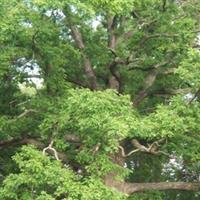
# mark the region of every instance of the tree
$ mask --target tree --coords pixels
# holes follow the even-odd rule
[[[84,0],[53,1],[41,0],[11,1],[2,0],[0,5],[1,21],[0,43],[1,47],[0,61],[1,65],[0,76],[1,81],[0,92],[0,157],[2,164],[0,173],[1,177],[0,199],[50,199],[95,200],[106,199],[120,200],[131,199],[198,199],[200,184],[199,180],[200,166],[200,110],[199,101],[200,79],[200,59],[198,39],[199,29],[199,16],[200,2],[196,0],[177,1],[169,0],[115,0],[111,1],[101,0]],[[30,87],[35,87],[36,92],[24,92],[20,86],[20,82]]]

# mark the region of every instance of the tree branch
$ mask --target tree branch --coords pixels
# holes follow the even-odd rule
[[[45,155],[46,151],[49,150],[53,152],[53,154],[57,161],[58,160],[59,160],[58,154],[56,150],[54,150],[56,149],[52,147],[54,142],[53,140],[52,140],[49,145],[45,148],[43,150],[43,155]]]
[[[117,42],[117,37],[115,33],[115,31],[117,24],[117,15],[113,16],[108,16],[107,23],[108,41],[108,47],[109,49],[115,57],[116,59],[117,55],[115,51],[116,46]],[[109,78],[109,82],[110,88],[115,89],[118,91],[120,91],[121,85],[121,76],[117,68],[118,63],[114,61],[109,64],[108,67],[111,73],[111,76]]]
[[[163,154],[170,157],[171,156],[167,153],[163,151],[161,151],[158,149],[160,145],[160,143],[164,142],[166,140],[162,138],[163,139],[157,140],[159,141],[154,141],[154,142],[148,145],[148,147],[145,146],[139,143],[141,142],[137,141],[139,140],[133,139],[131,142],[136,149],[138,149],[138,151],[145,152],[150,154],[157,155]]]
[[[156,64],[154,67],[148,74],[144,80],[143,84],[143,88],[139,93],[137,98],[133,101],[133,105],[136,107],[140,104],[145,97],[148,96],[149,91],[148,91],[149,89],[153,84],[154,83],[159,72],[159,67],[160,67],[167,64],[168,63],[167,61],[163,61],[163,62]]]
[[[123,157],[127,157],[133,154],[134,153],[135,153],[139,151],[141,150],[139,149],[135,149],[131,151],[127,154],[125,154],[125,151],[123,147],[119,145],[119,147],[121,151]]]
[[[74,14],[71,10],[71,8],[67,5],[66,5],[63,10],[64,14],[67,16],[66,25],[70,27],[72,37],[74,40],[76,44],[76,45],[81,52],[83,57],[83,67],[87,78],[91,89],[95,90],[98,89],[97,79],[94,71],[92,67],[92,65],[89,58],[87,56],[84,51],[85,47],[85,46],[82,35],[80,31],[77,27],[75,23],[74,22]]]
[[[18,119],[20,119],[32,113],[35,113],[39,112],[33,109],[29,109],[27,110],[26,110],[14,119],[16,121]]]
[[[88,79],[90,85],[90,89],[91,88],[94,90],[98,89],[97,79],[94,71],[91,64],[90,60],[85,54],[83,51],[85,49],[85,45],[84,45],[82,36],[80,32],[76,26],[74,25],[70,25],[71,32],[74,39],[78,48],[79,48],[82,53],[83,57],[83,62],[85,73]]]
[[[137,192],[142,192],[150,190],[176,190],[195,191],[199,191],[200,189],[200,182],[169,182],[145,183],[133,183],[121,182],[116,180],[110,179],[106,179],[105,181],[105,185],[109,186],[107,187],[112,187],[116,189],[120,192],[130,195]]]
[[[165,139],[161,139],[152,143],[147,147],[141,144],[140,143],[137,139],[132,139],[134,140],[131,140],[132,145],[136,148],[135,149],[126,154],[124,149],[120,144],[119,147],[120,151],[121,149],[121,154],[123,158],[125,158],[133,154],[133,153],[140,152],[138,151],[143,152],[156,155],[165,154],[163,155],[171,156],[168,153],[158,150],[158,148],[163,141],[165,141]]]

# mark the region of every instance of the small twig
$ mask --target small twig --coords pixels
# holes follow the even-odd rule
[[[31,113],[37,113],[38,111],[33,109],[29,109],[27,110],[26,110],[14,119],[11,121],[15,121],[24,117],[30,114]]]
[[[101,143],[96,144],[92,149],[93,153],[93,155],[97,154],[95,153],[98,152],[101,145]]]
[[[55,156],[56,160],[59,160],[58,154],[56,150],[52,147],[54,142],[53,140],[52,140],[49,145],[45,148],[43,150],[43,155],[45,155],[45,152],[48,150],[50,150],[54,152],[54,158]]]

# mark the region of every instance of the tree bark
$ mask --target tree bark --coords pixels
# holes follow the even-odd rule
[[[114,51],[116,47],[117,39],[115,32],[116,24],[116,16],[108,16],[107,23],[108,41],[108,48]],[[118,91],[120,90],[121,84],[121,79],[120,74],[117,69],[117,63],[114,61],[113,60],[108,66],[109,69],[111,74],[109,78],[109,87],[112,89],[116,89]]]
[[[72,35],[75,41],[78,48],[82,51],[83,59],[84,70],[89,82],[90,88],[94,90],[98,89],[97,80],[96,81],[96,76],[93,69],[89,58],[85,55],[83,51],[85,48],[85,47],[82,36],[80,32],[76,26],[75,25],[71,25],[70,27],[71,29]]]

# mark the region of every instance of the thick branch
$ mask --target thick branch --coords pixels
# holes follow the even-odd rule
[[[105,180],[105,184],[109,187],[112,187],[118,190],[119,191],[130,195],[136,192],[142,192],[150,190],[177,190],[194,191],[199,191],[200,189],[200,183],[198,182],[189,182],[191,183],[183,182],[166,182],[148,183],[132,183],[122,182],[115,180],[114,180],[108,179],[110,180]]]
[[[137,192],[143,192],[149,190],[181,190],[192,191],[196,191],[200,190],[200,183],[198,182],[193,183],[179,182],[168,182],[148,183],[131,183],[123,182],[115,180],[115,173],[110,173],[109,175],[105,177],[104,182],[106,186],[114,188],[120,192],[122,192],[129,195],[134,193]],[[25,138],[23,139],[14,139],[6,141],[0,141],[0,148],[4,148],[11,145],[16,145],[31,144],[40,149],[44,149],[45,148],[45,144],[35,139],[31,138]],[[68,160],[65,153],[60,152],[56,152],[56,156],[61,160],[66,163],[68,163]],[[47,149],[46,147],[45,151],[54,156],[55,156],[55,151],[52,151],[52,149]],[[124,160],[119,158],[118,158],[119,161]],[[69,138],[70,140],[70,135]]]
[[[136,107],[140,104],[145,97],[148,96],[149,91],[148,91],[149,89],[153,84],[154,83],[159,72],[159,67],[160,67],[167,64],[169,62],[163,61],[165,62],[158,63],[158,64],[154,66],[153,70],[150,71],[144,80],[143,87],[143,89],[139,92],[138,97],[134,100],[133,105]]]
[[[116,43],[117,37],[116,39],[115,30],[116,25],[117,21],[116,23],[117,19],[117,16],[108,16],[107,22],[108,24],[107,23],[108,37],[109,35],[108,43],[108,47],[112,49],[115,49]]]
[[[115,33],[115,31],[117,23],[117,16],[108,16],[107,23],[108,41],[108,47],[114,55],[115,57],[117,56],[115,50],[117,42],[117,37]],[[121,83],[121,77],[119,71],[118,72],[117,67],[118,63],[114,61],[109,64],[108,66],[111,73],[111,76],[109,78],[109,82],[110,88],[115,89],[118,91],[119,91]]]
[[[85,73],[89,81],[90,87],[91,88],[95,90],[96,89],[98,89],[97,80],[96,81],[96,76],[93,69],[89,58],[85,55],[83,51],[85,48],[84,42],[83,41],[82,36],[80,32],[76,26],[75,25],[71,25],[70,27],[71,29],[72,35],[75,41],[78,48],[82,51],[83,57],[83,62]]]

